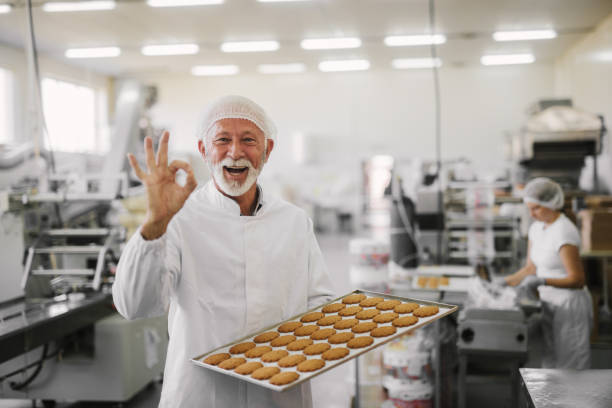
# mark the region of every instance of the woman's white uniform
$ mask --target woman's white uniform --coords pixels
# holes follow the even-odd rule
[[[584,369],[590,368],[590,334],[592,326],[592,303],[590,295],[586,288],[578,289],[560,288],[547,285],[538,287],[543,306],[543,321],[542,325],[545,347],[543,362],[543,368],[561,368]],[[572,245],[580,248],[580,237],[577,227],[562,213],[552,224],[548,225],[543,222],[537,221],[532,224],[529,230],[529,240],[531,247],[531,259],[536,267],[536,273],[539,278],[564,278],[568,276],[560,256],[559,251],[563,245]]]
[[[211,181],[202,188],[193,192],[181,210],[172,220],[166,233],[157,240],[145,241],[139,231],[130,239],[120,259],[113,289],[113,297],[118,311],[128,319],[168,314],[169,343],[160,406],[165,408],[226,407],[311,407],[309,382],[280,393],[193,365],[189,360],[196,356],[305,311],[332,298],[332,286],[313,232],[312,222],[302,210],[280,199],[260,200],[261,207],[254,216],[243,217],[237,204],[217,191]]]

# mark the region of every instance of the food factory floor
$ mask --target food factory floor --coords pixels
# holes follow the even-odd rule
[[[351,380],[352,372],[351,362],[321,375],[312,381],[312,387],[316,391],[313,402],[315,408],[350,408],[351,398],[354,393],[354,384]],[[348,252],[348,243],[353,236],[344,234],[319,234],[318,239],[329,269],[336,290],[338,294],[348,293],[351,289],[349,274],[350,256]],[[495,406],[501,408],[510,407],[510,390],[508,386],[508,377],[501,375],[489,375],[471,375],[467,382],[467,406],[474,407]],[[128,402],[121,405],[104,403],[58,403],[56,408],[105,408],[121,406],[127,408],[149,408],[157,406],[161,390],[161,383],[153,382]],[[599,343],[592,346],[592,368],[612,368],[612,345],[608,343]],[[373,407],[380,406],[381,394],[379,385],[370,387],[362,387],[361,395],[362,401],[361,407]],[[6,400],[0,399],[0,408],[30,408],[33,404],[28,400]],[[538,342],[534,341],[527,366],[537,367],[540,352]],[[42,407],[40,402],[36,407]]]

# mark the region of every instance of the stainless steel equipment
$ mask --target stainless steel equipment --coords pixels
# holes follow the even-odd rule
[[[464,319],[459,321],[457,347],[462,350],[513,352],[527,352],[527,324],[523,313],[519,310],[504,310],[482,309],[470,308],[465,311]]]

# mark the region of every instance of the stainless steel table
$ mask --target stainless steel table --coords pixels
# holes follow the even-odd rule
[[[573,408],[577,407],[600,408],[612,408],[612,370],[588,370],[578,371],[574,370],[522,368],[520,370],[522,392],[519,407],[524,408]]]

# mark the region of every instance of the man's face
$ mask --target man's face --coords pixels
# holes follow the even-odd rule
[[[200,153],[205,157],[217,186],[226,194],[232,196],[241,196],[253,187],[257,178],[269,156],[274,144],[272,140],[266,140],[262,131],[251,120],[230,118],[217,121],[206,136],[206,143],[199,142]]]

